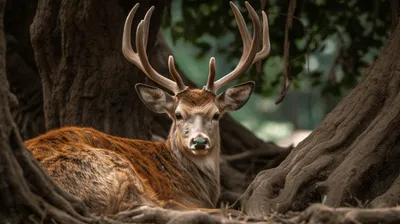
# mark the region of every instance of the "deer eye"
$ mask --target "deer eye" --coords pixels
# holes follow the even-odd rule
[[[218,114],[220,113],[215,113],[213,117],[213,120],[218,120],[220,115]]]
[[[177,120],[181,120],[182,119],[182,115],[178,112],[176,114],[175,112],[175,117]]]

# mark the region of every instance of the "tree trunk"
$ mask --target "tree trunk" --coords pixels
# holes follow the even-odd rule
[[[37,65],[39,69],[43,86],[44,110],[47,130],[67,126],[89,126],[119,136],[144,139],[150,139],[149,125],[151,120],[147,110],[135,93],[134,84],[139,82],[146,83],[146,77],[139,69],[125,59],[121,52],[122,31],[126,15],[136,2],[128,1],[111,1],[79,0],[69,1],[65,0],[60,2],[56,1],[39,1],[35,17],[31,27],[31,40]],[[150,29],[149,46],[153,46],[160,25],[162,12],[166,1],[140,1],[140,9],[135,17],[134,24],[137,24],[152,4],[156,6]]]
[[[400,167],[400,102],[400,59],[398,55],[400,51],[400,28],[399,24],[388,41],[379,58],[367,69],[364,80],[329,113],[322,124],[307,138],[296,147],[278,167],[259,173],[242,198],[240,203],[243,210],[249,215],[261,215],[266,214],[273,210],[284,212],[291,209],[298,210],[303,209],[311,202],[323,202],[327,205],[335,207],[347,204],[355,206],[361,203],[373,207],[392,206],[400,203],[400,179],[399,175]]]
[[[65,192],[56,186],[44,172],[38,163],[26,149],[20,137],[17,127],[12,118],[10,107],[16,107],[17,99],[9,90],[9,85],[5,73],[6,66],[5,61],[6,50],[3,23],[3,15],[5,4],[5,0],[0,0],[0,84],[0,116],[0,154],[0,220],[5,223],[21,223],[45,221],[51,221],[44,216],[53,217],[55,220],[73,223],[88,220],[81,215],[84,214],[84,210],[83,203]]]
[[[4,27],[6,36],[7,50],[6,60],[7,78],[10,84],[10,90],[18,98],[19,106],[12,108],[12,113],[15,121],[19,129],[23,139],[27,139],[35,137],[45,132],[42,86],[39,74],[33,56],[33,52],[30,40],[29,27],[34,17],[37,4],[36,1],[15,0],[13,1],[8,1],[6,5]]]

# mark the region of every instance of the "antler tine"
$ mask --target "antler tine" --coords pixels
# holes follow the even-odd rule
[[[143,20],[141,20],[137,27],[136,34],[136,45],[137,53],[133,51],[131,43],[131,31],[132,21],[135,14],[139,6],[138,2],[133,8],[129,14],[125,22],[123,34],[122,47],[122,51],[124,55],[127,59],[138,67],[151,79],[155,82],[162,86],[171,91],[175,94],[185,89],[186,87],[183,82],[176,70],[174,65],[170,65],[169,65],[171,74],[173,78],[177,81],[177,83],[163,76],[153,69],[154,68],[150,65],[146,51],[148,38],[149,29],[151,17],[154,10],[154,6],[151,7],[147,12]]]
[[[251,42],[251,38],[252,39],[249,32],[245,21],[242,14],[241,13],[237,6],[232,2],[230,2],[230,5],[234,15],[235,19],[236,20],[240,35],[241,35],[243,47],[243,52],[241,57],[239,61],[242,61],[243,59],[247,54],[247,52],[246,52],[250,46]]]
[[[243,52],[241,57],[236,68],[231,72],[218,80],[214,83],[214,87],[212,91],[215,92],[219,89],[237,78],[241,75],[254,63],[268,56],[270,50],[270,46],[268,28],[268,23],[267,18],[265,13],[263,11],[263,25],[261,26],[259,18],[253,7],[246,1],[245,4],[248,11],[252,20],[253,26],[254,28],[252,41],[250,41],[250,35],[243,17],[239,10],[233,2],[230,2],[231,7],[238,25],[239,31],[241,35],[243,44]],[[263,43],[263,47],[261,51],[257,53],[261,38]]]
[[[185,89],[186,87],[181,77],[177,71],[175,67],[174,58],[172,55],[170,55],[168,61],[168,65],[170,73],[172,77],[175,81],[180,89]]]
[[[204,88],[204,89],[209,91],[213,91],[214,85],[214,81],[216,73],[215,58],[213,57],[210,58],[209,67],[209,72],[207,84]]]
[[[131,43],[131,28],[133,19],[136,12],[139,6],[138,2],[131,10],[128,15],[125,22],[124,26],[122,44],[122,50],[123,54],[127,60],[134,64],[138,67],[143,71],[144,71],[143,66],[142,66],[139,58],[136,52],[133,51]]]
[[[271,48],[270,47],[269,31],[268,18],[265,12],[263,11],[262,10],[263,26],[262,24],[263,30],[263,38],[262,36],[263,45],[261,51],[257,53],[253,61],[253,64],[259,61],[268,57],[270,53]]]

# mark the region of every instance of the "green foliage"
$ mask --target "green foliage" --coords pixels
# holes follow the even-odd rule
[[[321,0],[306,1],[298,0],[293,23],[293,28],[290,34],[290,79],[295,80],[292,88],[309,88],[309,86],[301,85],[299,81],[308,80],[312,87],[321,87],[321,94],[331,94],[339,96],[349,89],[353,88],[362,75],[363,69],[367,67],[376,56],[388,37],[391,21],[388,1],[382,0],[369,1],[357,0],[348,1],[342,0],[333,1]],[[241,55],[242,43],[233,14],[227,1],[216,0],[202,1],[185,0],[178,3],[182,14],[180,18],[173,20],[171,27],[171,35],[174,42],[182,40],[191,44],[198,49],[196,56],[200,59],[207,57],[212,52],[225,56],[231,70]],[[268,96],[276,92],[276,88],[280,86],[280,77],[283,70],[283,44],[287,10],[289,1],[269,0],[266,5],[266,11],[269,18],[270,37],[272,48],[270,57],[264,64],[263,72],[257,73],[254,65],[251,69],[248,76],[244,76],[241,81],[254,80],[257,82],[256,92]],[[306,60],[306,55],[314,55],[320,58],[327,54],[331,57],[325,63],[331,65],[324,69],[320,66],[315,67],[308,72]],[[252,25],[245,9],[243,1],[234,1],[243,14],[251,30]],[[230,35],[234,36],[229,44],[213,44],[212,39],[228,40]],[[254,0],[249,2],[259,13],[261,5],[260,1]],[[328,45],[334,43],[333,50],[327,53]],[[370,60],[365,60],[365,55],[369,55]],[[273,71],[274,75],[269,75],[269,71]]]

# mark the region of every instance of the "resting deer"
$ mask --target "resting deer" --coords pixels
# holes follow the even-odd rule
[[[67,127],[51,131],[43,135],[24,142],[55,182],[72,194],[81,198],[92,212],[105,214],[118,212],[138,204],[167,208],[187,209],[204,208],[215,208],[220,193],[219,172],[220,139],[219,132],[219,120],[224,113],[240,109],[247,101],[254,88],[254,82],[247,82],[227,89],[224,93],[217,95],[218,90],[240,76],[254,63],[267,57],[270,51],[270,45],[268,33],[268,24],[266,14],[262,11],[263,21],[262,25],[253,7],[245,2],[254,26],[253,37],[251,38],[242,15],[236,6],[231,2],[230,4],[235,16],[243,42],[243,53],[236,68],[225,76],[215,82],[215,58],[210,59],[208,80],[203,89],[190,89],[183,82],[175,67],[173,56],[169,57],[168,65],[173,81],[157,73],[150,65],[146,50],[150,19],[154,8],[150,8],[144,18],[137,27],[136,47],[137,53],[133,51],[131,44],[131,23],[139,4],[136,4],[127,17],[123,31],[122,50],[125,57],[139,68],[151,79],[174,94],[172,95],[158,88],[138,83],[135,88],[143,103],[151,110],[157,113],[166,113],[173,121],[168,138],[165,142],[155,142],[122,138],[106,134],[91,128]]]

